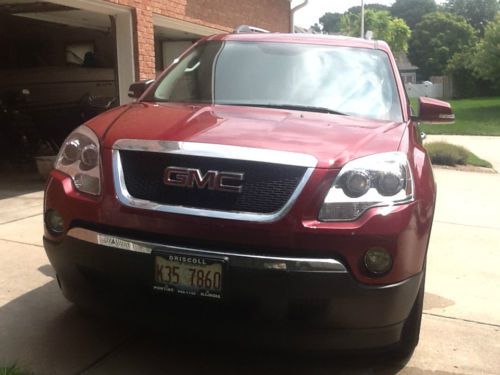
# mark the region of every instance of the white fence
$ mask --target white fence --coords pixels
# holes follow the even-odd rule
[[[415,84],[409,83],[405,84],[406,89],[409,97],[413,98],[422,96],[434,98],[444,98],[443,83],[435,83],[425,82],[427,83]]]

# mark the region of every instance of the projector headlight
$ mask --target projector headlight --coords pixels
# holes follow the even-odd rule
[[[319,221],[345,221],[357,219],[367,210],[372,207],[390,206],[409,202],[413,200],[413,182],[410,168],[406,155],[400,152],[391,152],[372,155],[348,162],[340,171],[326,197],[319,214]]]
[[[101,190],[100,152],[99,141],[96,135],[87,126],[80,126],[71,133],[62,145],[55,164],[55,168],[71,177],[77,190],[84,193],[95,195],[99,195]]]

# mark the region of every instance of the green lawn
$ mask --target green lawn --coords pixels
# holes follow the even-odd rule
[[[29,375],[33,373],[29,372],[28,372],[20,368],[16,365],[12,365],[7,367],[0,366],[0,375]]]
[[[455,125],[422,125],[421,127],[424,132],[428,134],[441,134],[464,135],[477,135],[500,136],[500,97],[494,97],[490,98],[480,98],[457,100],[450,101],[456,117]],[[411,102],[416,114],[418,107],[418,99],[412,98]]]

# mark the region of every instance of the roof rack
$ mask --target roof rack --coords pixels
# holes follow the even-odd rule
[[[264,29],[249,25],[239,25],[241,26],[236,27],[233,33],[239,34],[240,33],[270,33],[270,31]]]

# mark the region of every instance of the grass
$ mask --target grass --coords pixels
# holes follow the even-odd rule
[[[466,163],[466,164],[476,166],[488,168],[492,168],[492,164],[489,162],[480,158],[476,155],[474,153],[470,152],[467,158]]]
[[[457,100],[450,101],[456,117],[455,125],[422,125],[421,129],[428,134],[470,135],[500,136],[500,97],[493,97],[491,98],[480,98]],[[412,106],[416,114],[418,109],[418,98],[411,98]]]
[[[0,366],[0,375],[30,375],[33,373],[24,370],[20,368],[16,365],[15,364],[10,366],[4,367],[5,366]]]
[[[461,165],[471,165],[481,167],[491,168],[493,166],[487,161],[481,159],[464,147],[451,144],[444,142],[432,142],[424,144],[433,164],[438,165],[446,165],[450,166]]]

